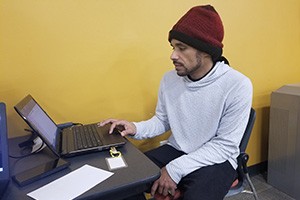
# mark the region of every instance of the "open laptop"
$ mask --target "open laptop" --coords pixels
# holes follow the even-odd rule
[[[111,147],[116,147],[124,145],[126,143],[126,139],[121,136],[116,128],[112,134],[108,134],[110,125],[107,125],[103,127],[98,127],[96,123],[92,124],[71,126],[63,129],[60,129],[59,127],[49,116],[34,99],[31,95],[28,95],[24,98],[14,107],[17,112],[25,121],[30,127],[46,144],[57,156],[67,157],[95,151],[99,151],[108,149]],[[93,133],[84,134],[84,131],[92,131]],[[85,137],[89,135],[93,136],[89,140]],[[78,144],[82,140],[84,144]]]
[[[0,200],[8,184],[10,178],[9,174],[9,170],[8,151],[8,143],[7,130],[6,111],[6,107],[4,103],[0,102]]]

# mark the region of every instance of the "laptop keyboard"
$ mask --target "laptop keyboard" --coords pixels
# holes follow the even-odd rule
[[[96,124],[94,124],[90,125],[78,126],[73,127],[74,140],[75,148],[80,149],[89,148],[101,145],[102,143],[98,133],[97,130]]]

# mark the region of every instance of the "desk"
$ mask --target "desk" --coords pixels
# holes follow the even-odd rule
[[[82,199],[115,200],[122,199],[145,191],[151,184],[155,180],[159,177],[160,169],[132,144],[128,141],[123,147],[118,148],[121,152],[129,167],[114,170],[114,175],[102,182],[83,194],[76,198],[78,200]],[[77,169],[86,164],[109,171],[105,158],[110,156],[108,151],[104,151],[102,152],[92,153],[73,157],[65,159],[71,163],[70,167],[23,187],[20,187],[11,179],[5,194],[4,192],[3,200],[19,200],[32,199],[26,195],[26,194],[68,173]],[[33,167],[54,158],[54,156],[49,149],[46,148],[39,153],[19,160],[10,158],[10,172],[11,176],[17,173]],[[22,141],[26,140],[26,137],[15,138],[9,139],[9,147],[10,155],[19,155],[20,151],[18,144]]]

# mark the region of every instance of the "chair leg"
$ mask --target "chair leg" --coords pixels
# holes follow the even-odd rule
[[[244,177],[245,176],[248,183],[251,189],[254,196],[255,200],[259,200],[258,197],[257,193],[253,184],[249,176],[248,170],[247,163],[249,159],[249,155],[247,153],[243,152],[242,152],[238,158],[240,163],[242,164],[242,169],[244,173]]]
[[[245,175],[251,189],[254,196],[255,200],[259,200],[256,190],[250,178],[248,173],[245,174]]]

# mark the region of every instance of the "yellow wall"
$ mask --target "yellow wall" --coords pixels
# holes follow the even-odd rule
[[[158,86],[161,78],[166,71],[173,69],[169,57],[171,50],[167,40],[167,34],[172,26],[191,6],[212,3],[222,17],[225,28],[224,54],[230,61],[232,66],[252,79],[254,87],[254,97],[253,106],[257,112],[257,119],[248,149],[251,156],[250,165],[267,160],[269,106],[271,92],[284,84],[300,82],[300,68],[297,61],[300,50],[300,1],[296,0],[233,0],[229,1],[169,0],[136,1],[132,0],[115,1],[82,0],[0,0],[0,101],[4,101],[7,105],[9,133],[10,137],[27,134],[23,131],[25,124],[15,112],[12,107],[27,94],[31,93],[57,123],[69,121],[86,123],[99,121],[110,117],[121,118],[137,121],[147,119],[153,115],[156,103]],[[157,145],[157,140],[134,142],[142,151]]]

